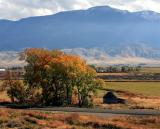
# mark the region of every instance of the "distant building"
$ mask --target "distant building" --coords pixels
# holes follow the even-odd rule
[[[14,67],[12,68],[8,68],[6,69],[0,68],[0,79],[5,79],[6,76],[8,72],[11,73],[13,80],[14,78],[19,79],[23,79],[23,74],[24,76],[25,71],[23,67]]]
[[[6,70],[7,69],[0,68],[0,72],[5,72]]]
[[[2,68],[0,68],[0,79],[4,78],[4,77],[6,73],[6,69]]]

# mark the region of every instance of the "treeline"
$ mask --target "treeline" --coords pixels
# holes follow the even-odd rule
[[[55,106],[64,105],[69,105],[76,104],[80,106],[92,106],[93,97],[97,90],[103,83],[103,81],[96,78],[96,71],[92,68],[86,64],[84,60],[77,56],[71,55],[66,54],[58,50],[51,51],[44,49],[33,49],[27,49],[25,52],[25,59],[27,63],[25,67],[24,81],[14,80],[11,79],[13,75],[9,71],[6,77],[6,79],[3,83],[3,90],[7,90],[7,92],[10,97],[12,102],[17,102],[22,104],[39,105],[47,105],[47,106],[51,105]]]
[[[95,70],[99,73],[111,73],[126,72],[137,72],[141,70],[141,67],[139,66],[133,66],[135,67],[129,66],[110,66],[108,67],[95,67]]]

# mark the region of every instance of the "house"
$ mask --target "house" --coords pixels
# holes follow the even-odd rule
[[[110,104],[116,104],[120,103],[124,104],[125,102],[125,100],[117,97],[112,91],[110,91],[106,93],[103,97],[103,103]]]
[[[5,76],[6,70],[7,69],[1,68],[0,69],[0,79],[1,79]]]
[[[13,80],[14,78],[19,79],[23,79],[23,78],[25,71],[23,67],[12,67],[14,68],[10,68],[4,69],[0,68],[0,77],[1,81],[3,78],[4,80],[8,72],[11,73]]]
[[[0,67],[0,72],[5,72],[6,70],[7,69],[1,68]]]

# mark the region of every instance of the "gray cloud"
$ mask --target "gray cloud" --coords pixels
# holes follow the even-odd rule
[[[93,6],[108,5],[121,9],[123,9],[131,11],[148,10],[152,10],[158,12],[160,12],[160,0],[0,0],[0,18],[3,19],[8,19],[15,20],[26,17],[34,16],[47,15],[59,12],[60,11],[78,9],[85,9]]]

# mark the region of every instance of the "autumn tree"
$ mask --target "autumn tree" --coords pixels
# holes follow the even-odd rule
[[[58,94],[57,89],[58,91],[58,85],[59,81],[57,77],[59,76],[54,74],[53,74],[53,70],[51,69],[50,68],[52,60],[63,53],[57,50],[51,51],[49,51],[45,49],[31,48],[33,49],[27,49],[25,52],[26,56],[26,60],[27,64],[25,68],[25,84],[29,86],[32,91],[32,94],[34,93],[33,91],[42,90],[42,96],[41,96],[44,103],[44,104],[49,105],[51,105],[56,104],[59,99],[55,97],[53,100],[54,92],[57,92],[56,95]],[[54,76],[50,76],[52,75],[56,75]],[[39,97],[40,99],[40,96]]]
[[[78,92],[78,96],[79,104],[80,106],[84,105],[86,100],[90,94],[94,93],[98,85],[96,83],[96,74],[95,70],[88,66],[85,61],[78,56],[70,55],[69,55],[57,50],[51,51],[44,49],[30,49],[26,50],[26,59],[27,65],[25,68],[26,71],[25,76],[25,81],[26,83],[31,89],[39,87],[42,91],[42,97],[44,104],[49,105],[59,105],[66,104],[68,105],[72,104],[72,98],[73,90],[77,90]]]
[[[90,95],[95,93],[96,89],[101,85],[97,83],[96,75],[96,71],[92,68],[87,65],[85,61],[78,56],[70,55],[65,55],[67,54],[59,56],[53,60],[50,71],[51,70],[53,70],[56,76],[60,78],[56,79],[60,81],[57,82],[61,82],[61,86],[65,89],[64,90],[63,92],[66,93],[66,101],[68,105],[72,104],[72,98],[73,90],[77,90],[78,92],[78,96],[79,106],[86,106],[91,102],[89,102],[90,100],[88,99]],[[53,73],[52,75],[54,75]]]
[[[60,56],[54,59],[52,64],[52,68],[56,71],[57,71],[57,72],[62,80],[62,85],[64,86],[66,93],[66,98],[67,104],[71,104],[72,102],[72,98],[73,90],[76,85],[76,80],[80,74],[79,75],[80,71],[84,71],[85,64],[85,60],[84,62],[80,57],[72,55],[63,55],[61,56]]]
[[[48,50],[42,49],[33,48],[31,49],[27,49],[25,52],[26,56],[26,60],[27,64],[25,67],[25,77],[24,75],[25,81],[26,83],[33,88],[36,87],[40,86],[44,77],[45,77],[46,71],[45,73],[45,69],[48,65],[52,58]]]

